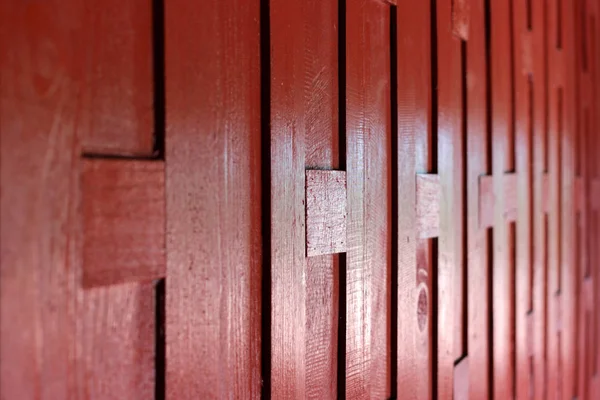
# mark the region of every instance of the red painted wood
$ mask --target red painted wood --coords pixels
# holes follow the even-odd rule
[[[83,248],[82,253],[82,284],[86,287],[114,284],[133,281],[147,281],[164,277],[165,273],[165,209],[164,162],[146,161],[84,159],[82,163],[82,174],[81,179]]]
[[[138,155],[152,155],[154,142],[152,48],[152,3],[144,0],[133,0],[125,2],[117,0],[94,0],[85,2],[80,40],[85,40],[80,62],[85,75],[81,103],[89,111],[82,121],[83,135],[82,139],[83,151],[97,154]]]
[[[178,0],[165,2],[166,23],[166,101],[167,105],[166,160],[167,274],[166,289],[166,399],[175,399],[260,397],[261,385],[260,364],[261,278],[262,274],[261,225],[261,177],[259,51],[259,2],[242,0],[200,2]]]
[[[493,236],[493,303],[492,307],[493,317],[493,386],[495,399],[508,399],[514,396],[513,344],[514,326],[513,320],[514,290],[514,275],[510,226],[506,221],[505,173],[514,169],[514,144],[511,139],[512,134],[511,93],[512,88],[511,75],[511,36],[510,32],[511,18],[509,4],[505,2],[491,2],[490,12],[493,22],[491,26],[491,72],[492,153],[493,186],[495,201]]]
[[[391,393],[391,226],[391,169],[390,14],[389,5],[371,0],[348,0],[346,6],[346,119],[348,203],[348,247],[346,271],[346,397],[354,399],[389,398]]]
[[[463,303],[463,267],[463,239],[463,159],[462,86],[461,43],[452,33],[451,18],[452,0],[438,0],[436,4],[437,26],[437,71],[438,75],[437,100],[437,167],[440,177],[442,202],[440,209],[440,234],[438,242],[437,278],[437,325],[438,329],[437,346],[437,399],[452,399],[453,368],[455,360],[464,355],[465,345]]]
[[[431,399],[433,391],[433,344],[432,329],[435,316],[432,312],[433,294],[431,282],[434,272],[430,267],[430,246],[420,246],[417,233],[416,196],[416,173],[432,172],[433,162],[432,158],[431,93],[431,53],[421,49],[429,49],[431,44],[430,31],[430,2],[399,2],[397,10],[397,75],[398,79],[397,96],[398,102],[397,117],[398,121],[397,144],[397,165],[398,187],[394,188],[398,201],[398,239],[397,243],[398,271],[398,287],[397,296],[398,312],[397,393],[408,399]]]
[[[421,239],[431,238],[439,236],[440,204],[441,197],[440,192],[441,190],[439,176],[435,174],[418,174],[416,177],[416,212],[418,237]]]
[[[492,367],[489,355],[491,346],[488,339],[490,334],[489,317],[492,310],[489,293],[489,284],[492,272],[489,251],[490,243],[487,229],[483,229],[479,222],[484,218],[479,208],[480,201],[479,186],[482,175],[491,173],[491,162],[487,151],[489,143],[488,126],[486,55],[485,24],[485,2],[474,0],[470,2],[470,34],[466,47],[467,53],[466,58],[467,110],[467,139],[466,148],[469,155],[467,162],[466,189],[468,214],[467,219],[467,261],[468,341],[469,399],[490,399],[491,388],[490,375]]]

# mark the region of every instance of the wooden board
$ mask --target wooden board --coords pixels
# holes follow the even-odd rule
[[[148,156],[152,154],[154,149],[153,49],[152,33],[153,23],[152,1],[144,0],[94,0],[85,2],[82,25],[81,39],[85,41],[84,51],[80,54],[80,62],[85,75],[81,101],[89,111],[82,122],[85,127],[82,139],[83,151],[87,153],[115,155]]]
[[[82,286],[89,287],[136,281],[148,281],[165,277],[165,218],[164,163],[159,161],[141,161],[110,159],[84,159],[82,163],[81,189],[83,221]]]
[[[347,0],[346,7],[346,121],[348,200],[348,247],[346,271],[346,355],[345,359],[346,397],[354,399],[389,398],[391,393],[391,271],[391,153],[390,32],[389,5],[371,0]]]
[[[243,0],[197,2],[188,0],[165,1],[166,23],[166,98],[167,108],[166,159],[167,272],[166,289],[166,399],[260,397],[261,389],[261,279],[262,273],[260,97],[259,50],[259,2]]]

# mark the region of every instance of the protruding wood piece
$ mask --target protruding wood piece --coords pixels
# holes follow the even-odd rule
[[[441,190],[439,176],[434,174],[418,174],[416,178],[416,203],[417,225],[418,238],[431,238],[439,236],[440,203],[441,197]]]
[[[454,400],[469,400],[469,360],[467,356],[459,361],[454,368]]]
[[[306,226],[307,256],[313,256],[345,252],[347,247],[346,232],[347,211],[346,202],[346,171],[306,170]]]
[[[82,282],[84,287],[108,285],[132,281],[142,281],[160,278],[165,275],[165,208],[164,163],[159,161],[141,160],[84,159],[82,169],[83,261],[83,273]]]
[[[469,0],[453,0],[452,5],[452,28],[453,34],[463,40],[468,40],[469,30],[469,22],[470,18],[469,11]]]

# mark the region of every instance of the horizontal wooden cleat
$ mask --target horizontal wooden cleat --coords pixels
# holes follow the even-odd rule
[[[163,161],[84,158],[81,177],[83,232],[83,260],[82,283],[84,287],[102,286],[134,281],[146,281],[165,277],[165,196],[164,165]]]

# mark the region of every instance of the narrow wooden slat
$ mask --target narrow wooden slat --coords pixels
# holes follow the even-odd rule
[[[504,210],[504,219],[509,222],[516,221],[518,216],[520,200],[518,183],[519,175],[516,173],[503,174],[504,201],[505,199]],[[522,201],[524,207],[528,206],[526,200]],[[527,176],[527,170],[521,174]],[[523,195],[527,196],[527,192]],[[528,150],[526,147],[524,151]],[[524,164],[525,167],[528,164]]]
[[[470,20],[470,8],[471,4],[470,0],[452,0],[452,30],[454,34],[459,38],[463,40],[469,40]]]
[[[149,399],[154,397],[155,358],[155,313],[154,287],[153,283],[128,283],[123,285],[85,290],[79,295],[77,328],[81,352],[78,356],[78,374],[76,394],[78,398],[93,399],[120,399],[124,397],[130,398]]]
[[[438,0],[436,4],[437,28],[437,79],[437,153],[438,157],[437,164],[441,187],[441,198],[445,200],[440,204],[440,234],[438,242],[437,281],[436,305],[438,334],[437,341],[437,399],[451,399],[453,394],[453,373],[454,361],[464,353],[463,322],[463,256],[463,172],[462,75],[462,67],[461,42],[452,33],[451,20],[452,0]]]
[[[512,366],[513,342],[513,317],[512,313],[514,301],[513,283],[510,231],[506,218],[506,206],[509,202],[506,193],[504,172],[513,168],[511,154],[514,150],[510,139],[512,118],[511,111],[511,59],[510,26],[511,18],[509,4],[505,2],[490,2],[490,10],[492,18],[491,29],[492,130],[493,150],[493,191],[495,199],[493,235],[494,248],[493,253],[493,362],[493,367],[494,399],[507,399],[513,397],[513,370]]]
[[[347,57],[346,74],[346,114],[348,198],[348,247],[346,271],[346,397],[354,399],[389,398],[391,391],[391,185],[390,40],[389,5],[369,0],[348,0],[346,6]]]
[[[454,368],[454,383],[453,381],[454,388],[453,399],[458,400],[469,400],[469,388],[470,384],[469,375],[469,358],[465,357],[459,361]]]
[[[541,178],[542,182],[542,208],[545,213],[549,213],[551,210],[551,205],[552,203],[550,195],[550,177],[548,173],[543,173]]]
[[[532,9],[533,41],[532,45],[533,53],[532,94],[533,98],[534,158],[533,165],[534,169],[533,180],[533,228],[534,232],[533,311],[534,346],[533,350],[533,398],[537,400],[545,399],[547,386],[546,381],[546,346],[547,338],[545,329],[547,312],[547,278],[548,254],[547,241],[548,233],[546,227],[547,216],[549,201],[549,186],[548,175],[544,172],[546,168],[545,162],[549,149],[546,138],[548,133],[547,118],[547,87],[546,83],[547,65],[547,52],[546,43],[548,35],[546,19],[547,7],[545,0],[532,0]]]
[[[422,239],[435,237],[439,236],[440,202],[440,185],[439,176],[435,174],[418,174],[416,178],[416,205],[417,209],[416,212],[418,237]]]
[[[488,127],[486,55],[485,3],[480,1],[470,1],[470,26],[471,34],[467,43],[466,67],[467,101],[467,162],[467,179],[465,183],[467,191],[467,248],[468,324],[469,399],[485,399],[490,397],[490,370],[489,315],[492,310],[489,298],[490,267],[488,234],[479,221],[483,219],[480,208],[479,184],[483,174],[490,174],[489,166],[491,162],[488,158]],[[493,219],[493,210],[489,214]]]
[[[83,151],[98,154],[137,155],[152,155],[154,140],[153,114],[152,3],[145,0],[132,0],[124,3],[118,0],[94,0],[85,2],[85,15],[82,23],[86,42],[85,53],[81,54],[85,73],[85,84],[82,88],[84,105],[90,112],[83,121],[86,127],[83,137]]]
[[[262,263],[261,236],[269,234],[261,231],[261,160],[259,44],[259,2],[243,0],[211,1],[176,0],[165,2],[166,28],[166,191],[167,241],[166,318],[166,399],[230,398],[259,398],[261,390],[260,358],[261,354],[261,289]],[[304,170],[299,168],[298,205],[302,205]],[[298,254],[303,258],[303,226],[299,223],[296,229],[300,244]],[[291,291],[286,294],[292,302],[295,292]],[[275,265],[292,265],[277,261]]]
[[[432,331],[435,315],[431,314],[433,302],[431,280],[434,273],[428,260],[429,248],[425,249],[423,256],[424,262],[418,262],[417,251],[418,246],[416,210],[416,172],[432,172],[431,123],[431,79],[432,67],[430,55],[431,43],[431,31],[430,2],[400,1],[397,10],[397,71],[398,85],[397,89],[398,109],[393,111],[398,115],[397,150],[397,165],[393,166],[397,172],[397,184],[398,234],[397,248],[398,262],[398,287],[397,296],[398,311],[397,392],[408,400],[431,399],[433,379],[432,352],[434,348]]]
[[[493,226],[494,222],[494,215],[495,203],[493,181],[493,177],[489,174],[484,176],[480,176],[478,182],[478,205],[479,225],[482,229]]]
[[[574,190],[574,200],[573,200],[576,213],[577,212],[583,212],[585,207],[586,200],[585,185],[584,178],[580,176],[579,177],[575,177],[573,186]]]
[[[494,191],[494,177],[489,175],[479,177],[479,213],[480,225],[483,229],[494,225],[494,214],[496,205],[498,198]],[[504,201],[501,212],[503,221],[510,222],[517,220],[519,206],[518,179],[518,175],[514,173],[501,174],[500,178]]]
[[[516,230],[515,278],[515,317],[514,356],[515,394],[518,399],[529,397],[533,381],[531,359],[532,352],[533,318],[528,316],[533,306],[532,272],[534,268],[532,227],[533,159],[533,92],[533,79],[531,75],[533,68],[531,43],[532,35],[528,29],[527,14],[527,5],[525,1],[517,1],[512,4],[512,31],[514,51],[513,56],[513,81],[514,87],[513,98],[515,141],[516,173],[512,174],[514,181],[514,192],[508,191],[508,184],[505,194],[515,212]]]
[[[303,13],[296,16],[302,19],[305,33],[304,42],[306,56],[303,61],[305,67],[303,76],[299,75],[297,79],[305,82],[304,89],[305,119],[310,122],[306,124],[306,167],[318,169],[340,169],[339,152],[340,142],[338,105],[339,99],[338,28],[338,2],[334,0],[318,1],[304,1]],[[306,398],[333,399],[337,398],[338,382],[338,328],[340,303],[339,296],[340,271],[339,266],[340,255],[329,255],[307,258],[306,263],[306,332],[305,336],[306,350]]]
[[[562,376],[561,395],[564,400],[571,399],[577,395],[577,382],[575,378],[577,346],[577,298],[579,290],[579,265],[576,265],[577,245],[575,241],[576,231],[576,191],[574,185],[576,170],[576,140],[582,125],[578,122],[577,105],[581,94],[577,89],[576,73],[578,64],[576,58],[576,43],[575,30],[580,28],[579,24],[575,27],[575,7],[571,2],[562,1],[562,10],[564,43],[563,44],[565,76],[562,104],[563,121],[560,134],[561,150],[561,179],[560,196],[562,205],[560,215],[560,231],[562,243],[560,262],[561,266],[561,296],[562,300],[561,309],[562,323],[561,370]]]
[[[108,285],[131,281],[145,281],[165,277],[165,214],[164,163],[151,161],[84,159],[82,163],[82,173],[83,261],[83,271],[82,282],[85,287]]]

